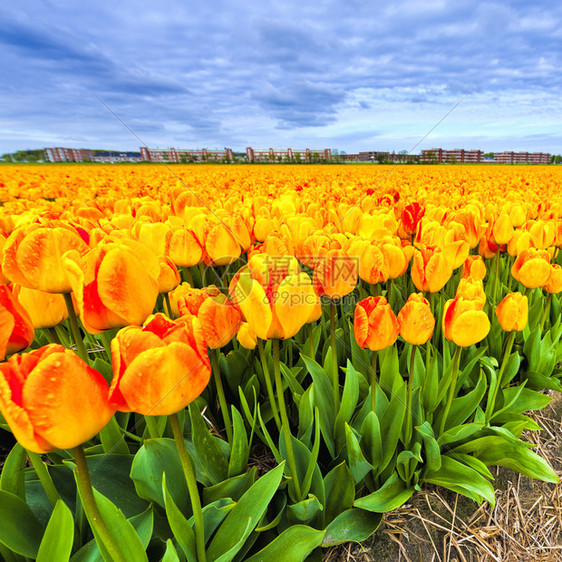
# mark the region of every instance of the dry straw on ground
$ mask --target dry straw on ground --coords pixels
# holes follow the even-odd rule
[[[428,562],[457,561],[461,562],[562,561],[562,484],[555,485],[532,480],[507,469],[495,469],[496,505],[493,509],[486,503],[480,506],[467,499],[442,489],[430,488],[414,496],[408,504],[388,514],[374,537],[362,545],[350,544],[331,549],[325,553],[324,562],[346,561],[361,562],[381,561]],[[530,432],[524,437],[537,446],[534,450],[551,464],[559,476],[562,476],[562,397],[556,394],[551,405],[532,416],[542,428],[542,432]]]

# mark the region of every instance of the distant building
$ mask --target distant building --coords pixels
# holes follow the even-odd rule
[[[400,163],[409,163],[407,162],[415,163],[419,162],[419,155],[399,153],[384,151],[362,151],[364,152],[359,152],[357,160],[360,162],[376,162],[383,163],[387,162]]]
[[[232,149],[228,148],[221,150],[217,150],[213,151],[205,149],[178,149],[174,148],[160,149],[155,149],[141,146],[140,151],[142,161],[151,162],[167,162],[182,163],[206,161],[210,161],[219,162],[224,160],[233,161],[234,157]]]
[[[470,150],[460,149],[446,150],[441,148],[423,149],[422,151],[421,160],[425,162],[446,163],[478,163],[483,162],[484,156],[483,150]]]
[[[358,162],[359,160],[359,154],[357,153],[355,154],[339,154],[338,156],[339,160],[347,162]]]
[[[548,153],[510,152],[500,152],[496,154],[496,161],[500,163],[509,163],[513,164],[516,163],[539,164],[549,164],[552,156]]]
[[[324,161],[330,162],[332,159],[331,149],[322,149],[316,150],[307,148],[303,149],[275,149],[271,148],[267,149],[254,149],[251,147],[246,147],[246,158],[248,162],[299,162],[310,163]]]
[[[46,148],[44,149],[47,161],[52,162],[78,162],[91,161],[93,156],[93,151],[85,149],[66,148],[60,147],[53,148]]]
[[[142,161],[141,152],[128,152],[106,151],[95,151],[95,152],[92,158],[92,162],[107,163],[125,162],[136,163]]]

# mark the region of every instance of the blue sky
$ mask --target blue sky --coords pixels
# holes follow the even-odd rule
[[[482,2],[468,1],[416,0],[370,3],[355,0],[311,2],[304,0],[224,2],[100,0],[85,3],[68,0],[4,0],[0,7],[0,153],[21,149],[60,146],[138,150],[141,143],[98,99],[102,100],[149,147],[210,148],[336,148],[350,153],[362,150],[413,150],[438,146],[502,150],[538,150],[562,154],[562,3],[542,0]],[[425,138],[428,133],[458,103],[457,107]]]

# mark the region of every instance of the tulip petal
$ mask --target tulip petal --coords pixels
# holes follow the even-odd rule
[[[169,415],[178,411],[194,400],[204,389],[210,379],[210,369],[206,361],[198,356],[192,348],[185,344],[175,342],[164,348],[159,348],[148,350],[136,357],[126,369],[119,383],[119,390],[127,399],[130,410],[146,415]]]
[[[0,373],[0,411],[11,429],[15,437],[24,448],[37,453],[45,453],[57,449],[40,436],[36,434],[27,412],[13,400],[12,391],[6,379],[4,378],[3,373]]]
[[[121,248],[115,248],[106,255],[100,266],[98,273],[98,289],[101,300],[106,307],[130,324],[142,324],[151,313],[156,303],[158,292],[158,288],[156,280],[147,274],[142,264],[131,251]]]
[[[286,339],[295,335],[308,320],[313,313],[316,307],[317,297],[312,286],[309,276],[305,272],[298,275],[289,275],[280,284],[274,306],[276,315],[283,333],[282,337]]]
[[[456,344],[462,347],[467,347],[477,343],[484,339],[488,335],[490,328],[490,322],[488,316],[482,311],[472,310],[468,310],[459,315],[453,324],[451,329],[452,339]]]
[[[235,299],[245,318],[258,338],[267,339],[269,330],[273,320],[273,314],[267,297],[264,288],[250,277],[249,272],[244,272],[239,278],[234,289],[235,295]]]
[[[22,403],[37,434],[57,448],[62,449],[75,447],[96,435],[110,420],[115,410],[108,406],[108,385],[102,375],[88,366],[73,352],[66,350],[45,355],[29,375],[23,388]]]

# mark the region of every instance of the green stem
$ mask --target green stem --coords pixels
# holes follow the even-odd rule
[[[540,328],[542,334],[544,326],[544,325],[549,312],[550,307],[552,299],[552,293],[549,293],[543,314],[540,323]]]
[[[48,341],[51,343],[62,345],[62,343],[54,327],[49,327],[51,328],[47,328],[46,332]]]
[[[443,415],[440,426],[439,436],[443,434],[447,418],[451,407],[452,401],[454,397],[456,387],[460,357],[462,351],[462,347],[457,346],[453,361],[453,369],[448,398]]]
[[[329,310],[330,312],[330,324],[331,340],[332,356],[333,368],[332,379],[333,387],[334,411],[336,415],[339,410],[340,401],[339,384],[339,372],[337,352],[336,331],[336,308],[333,300],[330,300]]]
[[[201,287],[199,288],[203,288],[206,286],[205,273],[205,268],[203,262],[200,262],[198,265],[200,275],[201,279]]]
[[[499,246],[498,249],[495,255],[495,275],[493,289],[493,302],[494,308],[497,303],[497,291],[498,283],[499,271],[500,253]]]
[[[184,267],[183,270],[185,274],[185,277],[187,281],[191,287],[194,287],[192,274],[190,268],[188,267]]]
[[[47,496],[52,506],[55,507],[56,504],[61,498],[45,465],[39,454],[27,450],[27,454]]]
[[[310,350],[310,355],[312,359],[315,359],[315,355],[314,340],[313,334],[312,323],[308,323],[307,325],[307,329],[308,339]]]
[[[105,332],[101,332],[100,337],[103,346],[106,352],[109,361],[111,362],[112,360],[111,347],[111,343],[112,339],[110,335],[106,330]]]
[[[166,293],[164,293],[164,300],[166,311],[167,316],[171,319],[175,318],[172,312],[171,304],[170,302],[169,295],[166,291]]]
[[[431,339],[430,337],[426,344],[426,348],[425,367],[426,377],[429,370],[429,366],[431,357]],[[433,293],[428,292],[427,298],[430,308],[430,310],[435,317],[433,298]]]
[[[265,355],[263,344],[261,339],[258,339],[258,349],[263,372],[266,385],[266,388],[270,404],[275,423],[279,432],[281,431],[281,421],[278,412],[277,403],[276,401],[270,374]]]
[[[81,336],[77,318],[75,313],[71,295],[70,293],[65,293],[63,294],[68,312],[72,335],[76,346],[77,354],[86,362],[88,362],[88,358],[87,354],[82,337]]]
[[[220,406],[226,431],[228,441],[232,446],[233,440],[232,422],[231,420],[223,386],[221,378],[218,360],[218,353],[216,349],[209,349],[209,353],[213,375],[217,391]]]
[[[140,437],[122,428],[121,427],[121,432],[126,436],[135,441],[139,443],[142,443],[143,441],[144,440]]]
[[[498,392],[502,385],[502,379],[506,364],[509,357],[511,353],[512,347],[515,339],[516,331],[511,331],[508,337],[500,370],[497,377],[495,386],[492,392],[492,397],[488,404],[485,418],[487,423],[489,422],[494,412],[494,408],[497,397]]]
[[[84,452],[81,445],[73,449],[77,467],[78,479],[83,505],[89,522],[92,528],[96,533],[108,552],[112,560],[116,562],[129,562],[122,552],[118,542],[110,532],[102,517],[94,497],[89,471]]]
[[[170,425],[171,425],[176,445],[187,484],[189,492],[195,525],[195,531],[197,550],[197,556],[198,562],[206,562],[204,524],[201,503],[195,474],[190,456],[187,450],[177,414],[176,413],[169,416]]]
[[[160,433],[158,429],[158,425],[156,417],[149,415],[145,415],[144,417],[146,425],[149,435],[151,439],[156,439],[160,438]]]
[[[296,465],[292,444],[292,438],[286,406],[284,398],[284,391],[281,377],[279,361],[279,339],[275,338],[272,342],[273,349],[274,363],[275,378],[278,398],[281,418],[289,466],[296,495],[298,500],[302,500],[301,491]]]
[[[371,409],[374,413],[376,404],[375,395],[375,385],[377,381],[377,373],[376,375],[377,367],[377,351],[372,351],[372,358],[371,381]]]
[[[414,372],[415,360],[416,346],[412,346],[408,384],[407,408],[406,413],[407,418],[406,421],[406,437],[404,445],[408,448],[409,443],[412,433],[412,404],[413,386]]]

